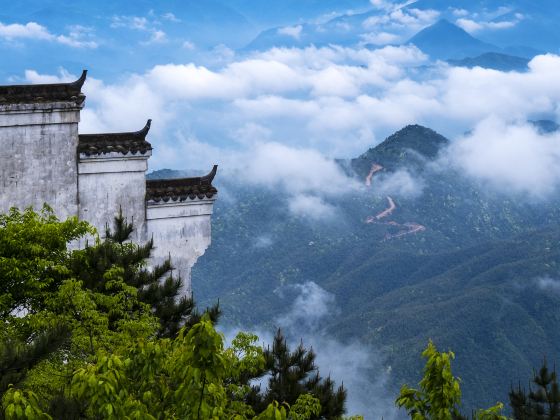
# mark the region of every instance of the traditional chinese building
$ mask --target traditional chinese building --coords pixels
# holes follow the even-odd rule
[[[84,105],[85,97],[81,90],[86,78],[86,71],[73,83],[0,86],[0,212],[5,214],[11,207],[26,208],[32,206],[38,211],[46,202],[62,220],[72,215],[91,223],[102,236],[106,225],[111,223],[121,207],[127,217],[133,219],[136,230],[134,240],[143,241],[153,237],[155,247],[152,259],[157,263],[171,255],[173,264],[185,282],[185,293],[190,293],[190,269],[211,243],[211,217],[217,192],[212,182],[217,170],[217,165],[206,176],[190,178],[162,180],[146,180],[146,173],[153,148],[147,139],[151,120],[139,131],[121,133],[79,134],[80,112]]]

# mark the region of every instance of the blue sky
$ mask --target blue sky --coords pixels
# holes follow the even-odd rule
[[[424,124],[456,140],[445,164],[459,166],[465,174],[517,191],[555,191],[560,179],[559,153],[555,144],[526,127],[527,121],[544,118],[560,121],[560,40],[556,28],[557,8],[554,1],[500,0],[461,1],[423,0],[401,3],[384,0],[267,0],[144,1],[124,2],[75,0],[69,5],[53,0],[31,0],[12,2],[1,0],[0,25],[0,50],[4,58],[0,73],[3,83],[43,83],[72,80],[86,67],[90,72],[84,90],[87,96],[80,132],[139,130],[148,118],[154,119],[150,139],[155,149],[150,168],[207,169],[214,163],[240,176],[240,180],[283,188],[296,180],[301,186],[300,194],[308,194],[307,186],[313,186],[313,204],[321,204],[330,190],[344,189],[348,181],[331,159],[356,157],[408,123]],[[414,34],[444,18],[501,52],[532,51],[527,72],[502,72],[489,69],[452,67],[407,42]],[[479,164],[481,153],[499,169],[498,173],[489,173]],[[531,176],[520,179],[512,169],[521,167]],[[502,138],[508,129],[515,141]]]

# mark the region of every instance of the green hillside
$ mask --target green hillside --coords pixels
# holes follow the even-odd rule
[[[359,339],[381,351],[390,370],[390,385],[394,394],[403,382],[416,383],[422,361],[418,356],[430,337],[443,349],[452,348],[457,354],[456,370],[463,381],[465,409],[505,401],[510,384],[529,377],[533,366],[538,366],[544,354],[551,360],[560,360],[560,333],[556,327],[560,319],[560,286],[555,288],[554,279],[559,277],[559,201],[532,203],[525,197],[510,197],[497,192],[490,193],[453,170],[431,164],[449,140],[435,132],[422,126],[407,126],[361,156],[344,165],[359,181],[364,183],[373,165],[383,166],[372,177],[372,185],[330,201],[340,210],[336,222],[314,222],[288,215],[285,195],[280,192],[235,183],[233,179],[217,176],[216,184],[228,197],[216,201],[211,246],[193,269],[193,287],[197,300],[204,305],[220,299],[226,323],[272,329],[276,318],[285,311],[295,296],[277,292],[281,287],[313,281],[335,296],[336,305],[326,327],[330,335],[344,341]],[[421,193],[415,196],[391,194],[394,207],[391,213],[376,219],[388,206],[388,195],[378,191],[378,186],[403,168],[422,185]]]

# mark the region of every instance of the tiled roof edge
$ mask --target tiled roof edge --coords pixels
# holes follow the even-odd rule
[[[80,78],[73,82],[67,83],[43,84],[7,85],[0,86],[0,104],[16,104],[25,103],[30,104],[34,103],[55,102],[65,102],[74,101],[78,104],[82,104],[86,97],[81,93],[81,89],[87,77],[87,70],[83,70]]]
[[[218,165],[214,165],[211,171],[206,176],[196,177],[170,179],[146,180],[146,200],[157,203],[178,202],[186,201],[188,199],[192,200],[196,198],[202,199],[207,198],[211,198],[217,193],[217,189],[211,184],[217,172]]]

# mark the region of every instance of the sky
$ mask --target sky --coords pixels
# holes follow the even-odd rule
[[[423,124],[454,140],[440,161],[489,186],[544,199],[557,191],[560,180],[560,154],[558,136],[538,133],[527,121],[542,119],[560,121],[560,43],[546,33],[546,15],[554,12],[553,2],[541,1],[544,11],[523,0],[471,2],[424,0],[400,3],[387,0],[306,1],[272,0],[266,9],[256,0],[187,1],[91,2],[77,0],[67,7],[53,0],[0,1],[0,49],[5,58],[0,74],[2,83],[49,83],[75,80],[84,68],[90,70],[83,90],[87,97],[80,124],[80,133],[140,130],[149,117],[153,122],[149,137],[154,149],[149,169],[209,169],[215,163],[242,182],[292,190],[290,209],[301,215],[314,208],[319,218],[334,214],[322,204],[327,197],[351,184],[333,158],[355,158],[407,124]],[[433,58],[406,40],[443,17],[485,42],[504,48],[526,41],[535,50],[526,72],[503,72],[489,69],[455,67]]]

